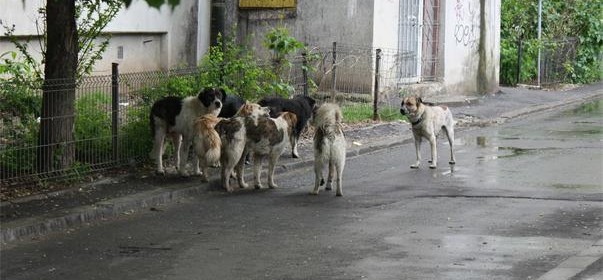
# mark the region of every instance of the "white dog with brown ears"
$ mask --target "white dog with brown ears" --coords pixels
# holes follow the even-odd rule
[[[314,118],[312,122],[315,128],[314,141],[314,151],[315,181],[314,188],[311,194],[317,195],[319,192],[319,187],[324,184],[324,180],[322,172],[325,164],[328,164],[328,175],[325,190],[331,190],[334,178],[336,182],[336,196],[342,196],[342,179],[346,156],[346,141],[342,130],[343,115],[338,105],[330,103],[325,103],[319,107],[314,114]]]
[[[274,173],[277,162],[286,147],[290,142],[291,137],[294,137],[295,129],[295,125],[297,122],[297,116],[293,113],[289,112],[285,112],[280,114],[278,118],[261,117],[256,120],[245,119],[246,137],[246,149],[251,154],[253,161],[254,185],[256,189],[262,188],[261,179],[261,171],[262,161],[264,157],[268,157],[268,182],[269,188],[274,188],[278,187],[274,180]],[[243,168],[238,175],[240,180],[243,181]]]
[[[220,160],[221,150],[221,141],[220,136],[215,129],[216,124],[222,119],[212,114],[206,114],[194,121],[194,126],[193,147],[199,163],[202,173],[202,182],[208,182],[209,180],[208,170],[210,166],[214,166],[218,164]]]
[[[228,193],[233,191],[230,185],[230,178],[235,170],[240,188],[246,188],[247,186],[243,179],[243,170],[245,158],[244,154],[247,137],[246,136],[247,133],[245,125],[246,121],[257,124],[259,118],[269,118],[269,110],[266,106],[261,108],[259,104],[246,102],[232,118],[222,120],[214,127],[220,136],[221,142],[221,155],[220,159],[221,169],[221,183]]]
[[[421,98],[416,96],[411,96],[403,98],[400,111],[402,115],[406,115],[411,123],[414,138],[416,153],[416,163],[410,166],[413,169],[419,168],[421,159],[420,152],[420,148],[423,137],[429,141],[431,149],[431,162],[430,168],[434,170],[437,166],[437,149],[436,136],[443,130],[447,137],[450,147],[450,159],[449,164],[454,166],[455,162],[453,147],[454,145],[454,120],[451,112],[447,106],[436,106],[423,102]]]

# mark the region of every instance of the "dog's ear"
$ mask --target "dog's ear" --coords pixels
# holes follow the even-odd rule
[[[221,95],[220,98],[223,103],[226,101],[227,94],[226,91],[222,88],[217,88],[217,90],[220,94]]]

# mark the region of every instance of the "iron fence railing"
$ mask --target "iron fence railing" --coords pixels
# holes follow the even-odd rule
[[[26,94],[25,104],[38,104],[32,108],[9,110],[4,106],[0,112],[0,181],[3,188],[52,178],[76,176],[91,172],[145,161],[151,148],[151,141],[148,112],[150,105],[158,97],[147,93],[171,77],[192,77],[201,70],[196,68],[134,73],[119,73],[115,64],[112,75],[85,77],[75,85],[74,112],[68,115],[51,117],[67,119],[73,123],[73,128],[54,133],[70,134],[59,142],[45,141],[45,145],[55,149],[49,165],[42,169],[37,159],[41,149],[39,131],[42,123],[52,126],[53,122],[40,118],[40,106],[43,92],[41,88],[28,88],[27,93],[3,93],[0,98],[15,98],[20,94]],[[293,57],[290,70],[287,74],[287,79],[294,88],[296,94],[309,94],[322,102],[337,102],[349,113],[359,115],[368,111],[367,119],[379,117],[381,111],[388,108],[397,113],[400,92],[406,85],[409,77],[421,82],[420,71],[406,71],[411,63],[418,63],[410,60],[408,54],[389,49],[366,48],[335,44],[324,48],[313,48],[307,53]],[[71,157],[67,161],[57,159],[60,157]],[[61,154],[72,150],[72,155]],[[52,108],[55,104],[45,104]]]

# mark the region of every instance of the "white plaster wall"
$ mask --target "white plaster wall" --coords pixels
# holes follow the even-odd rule
[[[120,72],[157,70],[197,63],[208,49],[209,45],[211,0],[182,0],[174,9],[164,4],[160,9],[150,8],[144,0],[134,0],[130,6],[121,10],[114,20],[102,32],[113,35],[109,47],[102,60],[95,67],[94,74],[105,74],[110,71],[112,62],[120,63]],[[45,6],[45,0],[0,0],[0,19],[4,24],[15,25],[15,36],[37,36],[36,21],[39,17],[37,12],[38,8]],[[0,54],[10,50],[15,50],[14,46],[4,37],[0,34]],[[124,58],[119,61],[116,57],[118,46],[124,46]],[[39,53],[38,43],[31,42],[32,50]]]
[[[477,90],[476,85],[477,73],[479,58],[478,51],[480,31],[480,5],[479,0],[473,0],[455,1],[447,0],[445,7],[446,10],[444,40],[445,40],[444,53],[444,84],[449,94],[462,94],[475,93]]]
[[[372,46],[377,48],[397,50],[398,46],[398,40],[399,32],[398,28],[399,22],[399,8],[400,0],[380,0],[376,1],[375,0],[373,34],[373,41]]]

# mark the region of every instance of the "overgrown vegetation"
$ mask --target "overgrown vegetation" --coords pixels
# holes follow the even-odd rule
[[[600,18],[603,13],[603,2],[588,0],[575,0],[571,1],[561,0],[542,1],[542,41],[537,41],[538,1],[502,0],[501,37],[501,84],[515,84],[517,75],[518,57],[518,47],[520,40],[523,46],[521,64],[520,81],[532,81],[536,79],[537,71],[537,58],[538,48],[554,51],[560,49],[566,41],[574,39],[578,41],[575,57],[569,56],[567,60],[560,62],[567,75],[565,82],[578,83],[588,83],[601,80],[602,76],[601,71],[602,67],[603,23]]]

